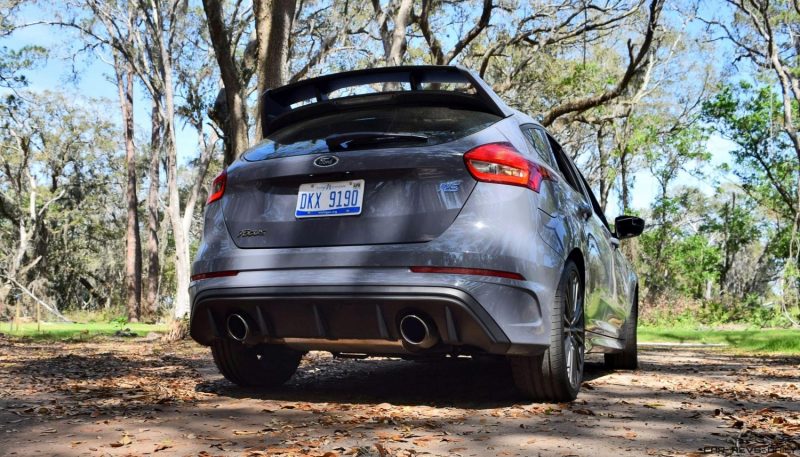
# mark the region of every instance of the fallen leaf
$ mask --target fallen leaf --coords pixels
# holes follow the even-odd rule
[[[380,457],[389,457],[390,455],[389,451],[380,443],[376,443],[375,446],[378,452]]]
[[[267,455],[280,454],[285,454],[296,455],[302,452],[302,447],[272,447],[268,448],[264,451]]]
[[[162,443],[158,444],[157,444],[154,450],[154,452],[157,452],[168,449],[173,447],[173,446],[168,444]]]

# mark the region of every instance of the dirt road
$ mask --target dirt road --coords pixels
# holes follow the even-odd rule
[[[741,454],[793,455],[800,452],[800,358],[735,356],[714,349],[642,348],[642,368],[636,371],[608,372],[597,357],[590,357],[584,390],[575,404],[526,404],[515,395],[505,363],[464,359],[434,362],[411,362],[391,359],[339,360],[322,353],[310,353],[289,386],[277,392],[248,391],[231,385],[217,374],[207,350],[188,342],[174,345],[138,340],[112,340],[84,343],[39,343],[0,339],[0,455],[230,455],[393,456],[397,455],[534,456],[718,455],[731,452],[738,443]]]

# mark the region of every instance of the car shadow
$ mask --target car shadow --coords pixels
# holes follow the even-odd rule
[[[306,402],[363,404],[388,403],[395,405],[413,406],[450,407],[472,409],[487,409],[529,403],[514,387],[510,366],[505,360],[454,358],[414,361],[395,359],[341,359],[323,358],[304,362],[289,382],[280,388],[268,390],[241,388],[218,376],[198,384],[196,390],[233,398]],[[592,355],[587,359],[584,377],[584,384],[608,373],[602,363],[602,359]]]

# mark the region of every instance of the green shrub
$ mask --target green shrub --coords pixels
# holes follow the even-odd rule
[[[784,328],[792,325],[784,314],[779,304],[775,302],[763,302],[761,297],[751,295],[740,301],[713,300],[709,301],[697,300],[692,301],[678,298],[673,300],[663,299],[651,304],[644,303],[639,321],[648,326],[686,328],[703,326],[714,327],[726,325],[742,325],[753,328]]]

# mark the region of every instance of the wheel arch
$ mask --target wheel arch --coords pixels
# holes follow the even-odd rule
[[[584,288],[585,289],[587,282],[586,274],[586,269],[584,257],[582,251],[576,247],[569,253],[566,259],[567,261],[572,260],[576,265],[580,271],[582,276]]]

